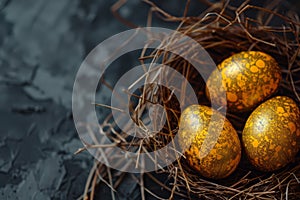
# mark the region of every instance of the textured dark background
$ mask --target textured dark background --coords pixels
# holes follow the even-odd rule
[[[71,109],[71,98],[72,88],[76,73],[83,59],[98,43],[115,34],[128,29],[125,25],[116,20],[111,13],[110,8],[115,1],[69,0],[0,0],[0,139],[0,200],[10,200],[19,199],[23,200],[74,199],[78,198],[83,192],[86,179],[93,162],[92,156],[85,152],[75,156],[73,154],[78,148],[82,147],[73,123]],[[131,0],[120,10],[121,14],[131,21],[141,26],[145,26],[149,6],[138,0]],[[127,183],[125,187],[121,187],[117,195],[119,199],[139,199],[139,189],[134,183]],[[182,13],[184,2],[177,0],[169,0],[158,3],[164,8],[173,14]],[[119,62],[120,68],[124,68],[136,62],[136,58],[130,56]],[[104,186],[96,192],[101,199],[110,199],[110,191]],[[196,15],[200,13],[202,6],[194,0],[190,14]],[[168,24],[156,19],[153,26],[174,27],[176,24]],[[300,3],[296,0],[292,2],[298,9]],[[120,64],[125,62],[126,66]]]

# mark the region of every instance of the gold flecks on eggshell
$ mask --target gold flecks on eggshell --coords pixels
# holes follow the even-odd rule
[[[246,52],[240,52],[226,59],[221,63],[218,66],[209,77],[207,81],[207,85],[206,94],[209,99],[213,99],[220,106],[224,106],[224,102],[227,102],[227,107],[229,111],[238,112],[249,111],[255,108],[260,103],[275,92],[277,89],[281,80],[281,70],[274,58],[265,53],[257,51],[250,51]],[[227,97],[222,97],[219,95],[221,91],[225,91]],[[221,77],[222,81],[218,81]]]
[[[200,105],[192,105],[185,109],[181,115],[179,125],[179,129],[178,134],[180,146],[185,150],[185,156],[189,165],[205,177],[215,179],[220,179],[228,176],[236,169],[241,157],[241,145],[237,133],[229,121],[226,118],[223,126],[220,118],[224,119],[224,116],[220,113],[206,106]],[[223,127],[218,138],[213,134],[219,127]],[[211,141],[216,141],[213,147],[210,151],[206,151],[209,147]],[[217,116],[216,119],[212,120],[212,115]],[[208,141],[208,144],[205,144],[204,140]]]
[[[284,96],[278,96],[268,100],[257,107],[251,114],[247,120],[242,135],[243,145],[246,153],[251,163],[260,170],[265,171],[273,171],[285,166],[289,163],[293,161],[300,148],[300,135],[298,134],[300,130],[300,111],[295,101],[288,97]]]

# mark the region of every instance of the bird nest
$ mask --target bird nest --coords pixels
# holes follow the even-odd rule
[[[204,2],[207,6],[206,10],[198,16],[194,17],[188,16],[189,2],[188,0],[182,17],[174,17],[150,1],[144,1],[151,6],[151,16],[154,12],[162,19],[168,22],[174,22],[178,23],[177,31],[181,32],[197,41],[209,54],[215,63],[219,63],[226,58],[238,52],[252,50],[256,50],[264,52],[275,58],[281,68],[283,78],[276,95],[286,95],[292,97],[299,105],[300,99],[300,51],[299,37],[300,23],[297,13],[290,11],[284,4],[273,2],[264,6],[259,6],[247,1],[237,6],[228,1],[223,1],[216,3]],[[173,198],[202,199],[298,199],[300,195],[300,157],[299,152],[295,161],[284,168],[275,172],[263,173],[252,167],[246,157],[242,156],[241,161],[234,173],[225,179],[217,180],[210,180],[203,177],[188,166],[183,156],[164,168],[151,172],[130,175],[130,177],[140,185],[141,191],[141,198],[145,198],[146,194],[151,195],[159,199]],[[131,99],[136,98],[130,109],[133,116],[139,116],[138,112],[142,112],[146,103],[160,104],[166,111],[166,118],[167,122],[158,133],[145,139],[128,139],[129,136],[118,129],[110,114],[101,125],[101,132],[111,136],[112,141],[117,142],[116,146],[126,149],[130,146],[135,148],[138,153],[154,151],[168,144],[178,132],[178,119],[180,115],[179,101],[174,97],[172,90],[153,84],[146,84],[140,91],[131,95]],[[179,56],[165,50],[156,49],[151,52],[145,47],[139,59],[142,63],[159,61],[163,64],[171,67],[182,74],[190,82],[198,98],[199,104],[211,105],[205,95],[205,82],[188,61]],[[103,182],[110,186],[113,198],[127,173],[111,169],[103,164],[96,162],[90,173],[83,198],[93,199],[96,192],[95,188],[99,182]],[[232,123],[240,136],[249,113],[238,114],[227,112],[226,116]],[[146,178],[163,188],[164,192],[160,193],[153,191],[145,183]],[[107,149],[107,147],[99,144],[97,148]],[[111,88],[103,78],[102,83]],[[90,147],[86,146],[78,152]],[[176,89],[183,91],[184,87]]]

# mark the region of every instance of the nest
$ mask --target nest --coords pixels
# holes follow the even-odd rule
[[[233,54],[241,51],[256,50],[267,53],[276,59],[281,68],[283,79],[279,89],[275,95],[286,95],[292,97],[299,105],[300,99],[300,51],[299,36],[300,22],[297,14],[287,9],[285,4],[272,2],[266,6],[255,5],[248,1],[236,6],[229,1],[223,1],[216,3],[204,2],[208,7],[200,16],[194,17],[188,16],[189,2],[188,0],[182,17],[176,17],[169,14],[150,1],[144,1],[151,6],[151,17],[153,12],[165,21],[178,23],[177,31],[186,34],[198,42],[210,55],[217,64]],[[141,186],[141,198],[145,199],[145,192],[159,199],[173,198],[200,199],[298,199],[300,195],[300,155],[298,154],[294,162],[279,171],[268,173],[263,173],[258,171],[248,163],[247,158],[243,156],[239,165],[235,172],[226,179],[218,180],[209,180],[202,177],[190,168],[182,157],[168,166],[155,172],[138,174],[130,176]],[[157,103],[163,106],[167,112],[167,125],[156,135],[143,140],[128,140],[128,136],[117,129],[110,114],[101,125],[102,131],[111,136],[112,140],[119,136],[118,147],[138,146],[137,151],[144,152],[161,148],[172,140],[178,129],[178,119],[180,115],[178,104],[171,91],[163,87],[152,85],[145,85],[138,94],[130,94],[134,98],[139,99],[138,104],[131,105],[133,116],[142,111],[146,102]],[[186,77],[195,90],[200,104],[210,105],[204,94],[205,83],[199,74],[195,73],[193,66],[181,57],[166,51],[156,50],[149,53],[146,47],[139,58],[142,63],[149,61],[154,62],[160,61],[178,71]],[[96,161],[89,176],[83,197],[93,199],[96,185],[100,182],[106,183],[111,189],[113,198],[115,198],[115,192],[127,174],[109,168]],[[239,114],[227,113],[227,118],[232,122],[240,136],[249,113]],[[144,181],[146,177],[162,187],[167,192],[168,196],[162,195],[153,191],[145,186]],[[106,148],[98,144],[97,148]],[[160,177],[167,177],[163,182]],[[115,10],[120,5],[116,3]],[[89,147],[78,150],[79,152]],[[102,80],[105,86],[106,81]],[[135,109],[138,105],[139,109]]]

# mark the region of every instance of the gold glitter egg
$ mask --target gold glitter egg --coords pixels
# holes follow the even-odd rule
[[[280,68],[274,58],[265,53],[257,51],[250,51],[246,52],[240,52],[224,60],[211,74],[207,81],[207,85],[206,94],[209,99],[214,99],[217,105],[223,106],[227,101],[227,107],[229,111],[240,112],[253,110],[258,104],[262,102],[276,91],[282,78]],[[219,97],[220,91],[226,92],[226,97]],[[222,83],[221,87],[218,83]]]
[[[220,179],[228,176],[236,169],[241,157],[241,145],[236,131],[229,121],[219,112],[209,107],[201,105],[191,105],[184,110],[180,116],[179,129],[178,133],[180,146],[184,148],[185,152],[184,154],[188,164],[200,174],[205,177],[215,179]]]
[[[265,171],[273,171],[282,168],[294,159],[300,147],[300,111],[295,101],[288,97],[284,96],[278,96],[268,100],[257,107],[251,114],[247,120],[242,135],[242,140],[247,155],[251,163],[260,170]]]

